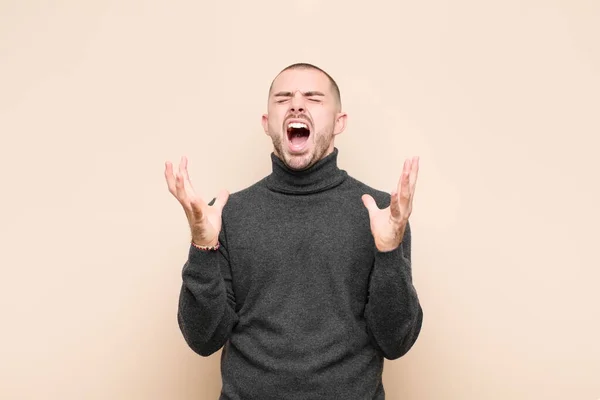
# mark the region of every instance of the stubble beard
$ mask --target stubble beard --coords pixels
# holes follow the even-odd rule
[[[309,168],[325,156],[333,139],[333,134],[332,129],[328,129],[327,131],[316,134],[314,133],[316,140],[312,149],[308,153],[300,155],[294,155],[290,154],[284,150],[284,147],[282,135],[278,134],[272,135],[273,146],[276,154],[288,168],[298,171],[307,169]],[[312,140],[311,136],[308,140]]]

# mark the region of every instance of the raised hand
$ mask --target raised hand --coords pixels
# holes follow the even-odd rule
[[[383,209],[378,208],[375,201],[371,196],[366,194],[362,196],[362,200],[369,213],[370,223],[371,230],[378,250],[384,252],[390,251],[396,249],[402,241],[408,220],[412,212],[412,206],[415,190],[418,172],[419,157],[414,157],[405,161],[403,171],[398,183],[398,187],[391,195],[390,204],[387,208]]]
[[[222,210],[228,200],[229,194],[225,189],[220,192],[212,206],[208,205],[194,190],[190,180],[187,168],[188,159],[183,155],[178,170],[177,174],[174,174],[172,162],[167,161],[165,164],[165,176],[169,191],[180,203],[183,207],[189,223],[191,234],[191,238],[193,243],[200,246],[213,246],[217,245],[222,222],[221,221]]]

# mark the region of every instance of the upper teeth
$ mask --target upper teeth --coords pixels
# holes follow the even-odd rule
[[[290,128],[303,128],[307,129],[308,128],[306,124],[301,122],[292,122],[287,126]]]

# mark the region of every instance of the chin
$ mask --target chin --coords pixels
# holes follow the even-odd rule
[[[284,158],[285,164],[290,168],[296,170],[302,170],[307,168],[311,166],[313,158],[314,158],[312,152],[308,152],[304,154],[297,154],[285,153]]]

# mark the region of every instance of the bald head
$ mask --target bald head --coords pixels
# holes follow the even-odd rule
[[[306,63],[297,63],[290,65],[283,69],[279,73],[273,80],[270,86],[269,91],[269,97],[270,97],[275,82],[280,75],[285,71],[299,69],[297,70],[306,69],[317,71],[323,74],[328,80],[331,86],[331,90],[334,97],[336,101],[338,106],[338,110],[341,110],[341,96],[339,88],[337,84],[333,78],[326,72],[322,69],[312,64]]]

